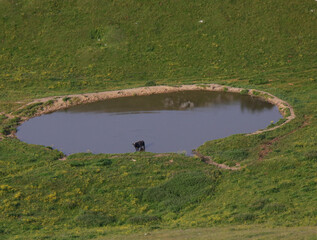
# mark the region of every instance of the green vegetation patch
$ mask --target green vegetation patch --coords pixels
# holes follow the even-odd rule
[[[198,203],[205,197],[213,194],[220,172],[218,172],[213,175],[209,176],[202,172],[186,172],[184,173],[180,173],[170,179],[166,182],[161,185],[151,188],[144,190],[143,194],[141,199],[145,202],[150,203],[152,207],[156,209],[160,212],[179,212],[183,208],[189,204]]]
[[[71,101],[71,97],[66,97],[68,96],[64,97],[61,99],[65,102],[69,101],[70,99]]]
[[[261,135],[249,136],[247,137],[242,134],[235,135],[222,139],[214,140],[206,143],[198,148],[198,151],[208,156],[212,156],[213,160],[219,163],[224,163],[233,167],[236,163],[247,162],[254,157],[254,149],[257,148],[258,144],[261,140],[261,138],[265,138],[265,135],[259,136]]]

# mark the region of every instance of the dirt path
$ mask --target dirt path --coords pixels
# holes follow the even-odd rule
[[[205,163],[207,164],[216,166],[223,169],[232,170],[234,171],[239,170],[242,168],[237,162],[236,167],[231,167],[227,165],[223,164],[220,164],[212,160],[213,159],[209,156],[205,156],[200,153],[197,151],[193,151],[193,155],[194,154],[198,157]]]

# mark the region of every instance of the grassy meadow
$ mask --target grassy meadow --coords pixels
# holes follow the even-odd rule
[[[0,142],[0,239],[211,239],[317,239],[317,2],[313,0],[221,0],[174,1],[98,0],[0,0],[0,130],[2,138]],[[34,115],[37,106],[21,109],[23,105],[35,99],[44,97],[158,85],[202,84],[215,83],[248,89],[253,88],[269,92],[288,102],[294,107],[296,119],[274,131],[248,136],[241,134],[208,142],[198,148],[200,152],[213,157],[215,161],[233,166],[238,162],[243,168],[238,171],[223,170],[204,163],[198,159],[180,154],[161,155],[153,153],[101,154],[79,153],[71,155],[62,161],[63,153],[45,146],[31,145],[7,136],[19,123],[20,117]]]

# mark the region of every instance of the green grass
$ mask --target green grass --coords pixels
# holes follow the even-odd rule
[[[132,0],[122,2],[75,0],[65,2],[57,0],[51,1],[13,1],[2,0],[0,7],[2,28],[0,34],[2,40],[0,62],[0,88],[3,92],[1,96],[1,109],[11,109],[15,107],[15,101],[51,95],[141,86],[151,83],[167,84],[215,82],[220,83],[227,79],[240,79],[241,82],[259,87],[268,83],[276,88],[283,80],[288,82],[292,77],[305,76],[306,80],[315,79],[316,73],[316,12],[310,12],[316,7],[316,3],[310,0],[289,2],[285,1],[224,1],[196,1],[166,2],[149,1],[145,3]]]
[[[168,156],[156,156],[150,153],[141,153],[117,155],[80,153],[69,156],[66,161],[59,161],[63,154],[48,147],[31,145],[6,137],[0,141],[0,239],[31,239],[110,238],[172,238],[207,239],[211,230],[217,239],[249,238],[254,239],[315,239],[317,194],[316,166],[317,96],[317,3],[312,0],[276,1],[272,0],[178,1],[133,1],[46,0],[22,1],[0,0],[0,131],[5,135],[16,128],[20,118],[7,118],[4,114],[11,113],[19,117],[28,117],[52,101],[19,108],[33,99],[58,95],[68,102],[68,94],[129,88],[143,86],[214,83],[243,88],[240,94],[247,94],[250,88],[269,92],[290,103],[295,109],[296,119],[276,130],[252,136],[236,135],[208,142],[199,147],[199,151],[212,157],[215,161],[233,166],[238,163],[245,168],[240,171],[225,171],[204,164],[198,159],[175,154]],[[259,154],[263,145],[280,136],[270,147],[270,152],[259,162]],[[144,237],[144,231],[152,233]],[[304,121],[309,124],[301,128]]]

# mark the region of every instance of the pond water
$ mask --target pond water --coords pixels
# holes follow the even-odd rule
[[[145,140],[146,151],[159,153],[172,152],[185,152],[191,155],[191,151],[207,141],[220,138],[239,133],[250,133],[262,128],[266,128],[272,121],[276,122],[282,117],[276,106],[252,97],[245,95],[231,93],[202,91],[185,91],[181,92],[144,96],[124,97],[75,106],[70,108],[30,119],[18,127],[17,136],[20,140],[28,143],[49,146],[58,149],[66,154],[82,152],[103,153],[124,153],[136,151],[131,143],[140,140]]]

